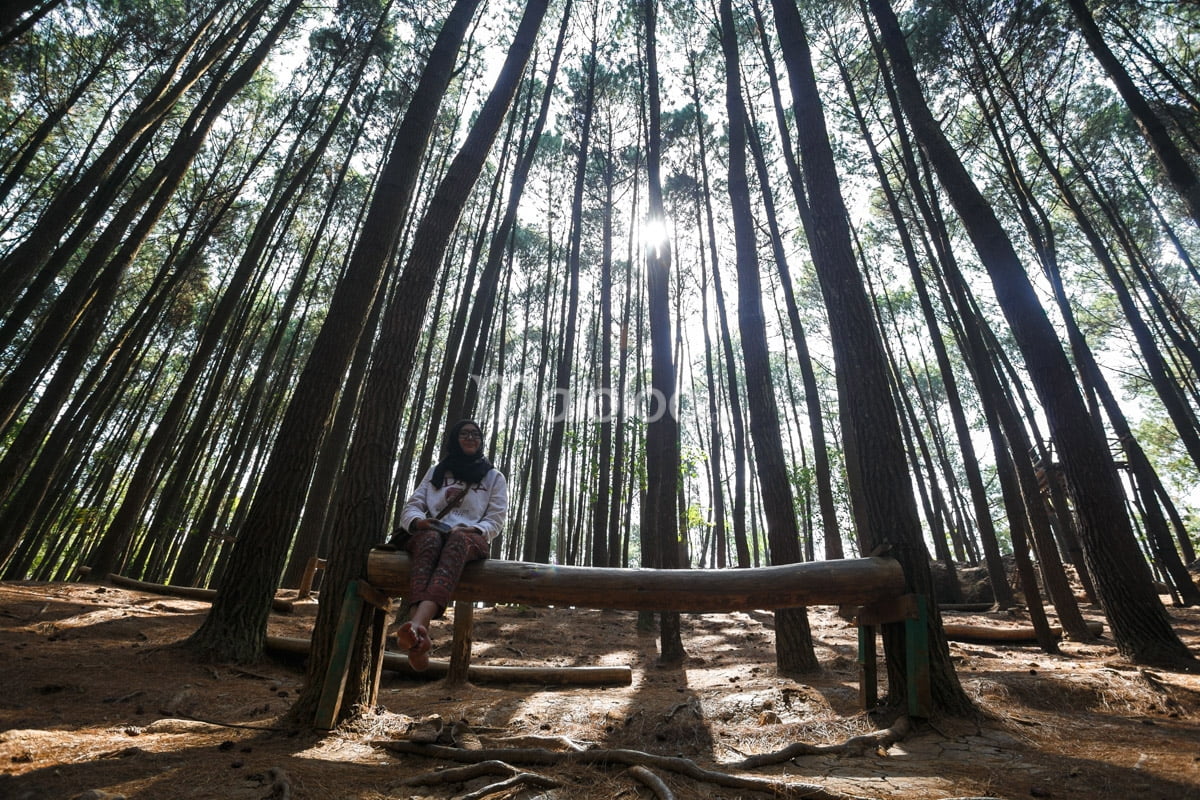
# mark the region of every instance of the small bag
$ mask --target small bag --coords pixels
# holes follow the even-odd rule
[[[451,526],[441,521],[443,517],[460,504],[462,500],[473,487],[467,487],[464,491],[457,495],[433,518],[428,518],[430,528],[445,536],[450,532]],[[405,549],[411,534],[407,529],[398,526],[387,539],[386,546],[401,550]]]

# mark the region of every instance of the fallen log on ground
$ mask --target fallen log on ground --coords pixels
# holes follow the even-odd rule
[[[468,669],[468,680],[479,683],[528,683],[542,685],[628,685],[632,684],[632,669],[628,666],[596,666],[550,667],[483,665],[471,664]],[[432,679],[444,678],[449,671],[449,661],[431,659],[427,670],[420,672],[413,670],[408,663],[407,655],[385,651],[383,658],[383,668],[413,676]],[[307,655],[312,647],[309,639],[267,635],[267,649],[295,655]]]
[[[216,595],[217,590],[195,587],[175,586],[145,582],[110,573],[107,577],[108,581],[118,586],[157,594],[161,594],[211,602]],[[285,613],[291,613],[294,607],[293,601],[285,598],[274,598],[272,602],[273,610]]]
[[[992,610],[996,607],[995,603],[988,602],[986,603],[939,603],[938,607],[941,612],[984,612]]]
[[[977,643],[997,642],[1012,643],[1037,643],[1036,630],[1031,626],[1007,627],[982,625],[950,624],[943,624],[947,639],[955,641]],[[1103,622],[1088,622],[1087,627],[1092,634],[1098,636],[1102,634],[1104,629]],[[1062,627],[1051,627],[1051,634],[1057,638],[1061,638],[1063,634]]]

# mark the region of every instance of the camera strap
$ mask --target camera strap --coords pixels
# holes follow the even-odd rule
[[[480,486],[480,482],[472,485],[467,485],[461,493],[456,496],[433,518],[440,520],[452,510],[461,504],[467,493]]]

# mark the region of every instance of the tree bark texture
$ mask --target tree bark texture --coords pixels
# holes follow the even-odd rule
[[[929,111],[897,18],[887,0],[868,0],[896,81],[899,98],[917,141],[935,169],[990,276],[998,300],[1020,348],[1045,413],[1066,472],[1085,547],[1085,557],[1120,650],[1127,656],[1142,663],[1167,664],[1190,663],[1194,660],[1171,627],[1167,614],[1153,589],[1148,568],[1137,547],[1113,460],[1098,426],[1086,408],[1061,345],[1005,231]]]

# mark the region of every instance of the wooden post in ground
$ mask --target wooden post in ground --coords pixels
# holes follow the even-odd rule
[[[353,658],[353,648],[365,617],[364,611],[369,605],[371,645],[371,687],[369,700],[373,705],[377,700],[383,663],[384,641],[386,634],[387,610],[390,605],[390,598],[363,581],[352,580],[347,586],[339,616],[332,653],[328,664],[314,721],[315,727],[328,730],[336,723],[341,707],[349,671]]]
[[[317,728],[327,730],[333,727],[341,706],[350,663],[352,644],[357,635],[363,604],[362,598],[358,591],[358,581],[351,581],[347,586],[339,616],[332,653],[329,660],[315,717],[314,723]]]
[[[317,571],[324,568],[327,560],[316,557],[311,557],[307,563],[298,588],[297,595],[297,599],[307,598],[311,594],[313,585]]]
[[[864,625],[860,624],[857,629],[858,637],[859,689],[860,707],[865,710],[873,709],[878,703],[877,653],[876,644],[877,628],[873,625]]]
[[[455,603],[454,612],[453,638],[450,661],[450,667],[446,679],[448,685],[459,685],[467,682],[471,655],[474,602],[470,601],[460,600]]]

